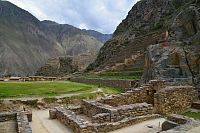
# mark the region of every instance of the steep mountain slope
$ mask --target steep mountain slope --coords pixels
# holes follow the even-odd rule
[[[42,27],[39,20],[26,11],[23,10],[8,2],[4,1],[0,1],[0,57],[0,75],[5,75],[9,74],[20,75],[32,74],[42,65],[43,65],[48,58],[60,55],[63,51],[62,47],[57,43],[56,43],[51,39],[43,32]]]
[[[97,39],[91,36],[79,29],[70,25],[66,24],[58,24],[54,22],[48,21],[42,21],[43,26],[46,33],[47,34],[52,38],[58,42],[63,48],[66,55],[74,56],[79,54],[86,53],[90,52],[96,54],[99,50],[103,44],[101,42],[97,41]]]
[[[147,47],[152,44],[155,44],[166,31],[172,23],[173,19],[181,10],[186,4],[192,0],[141,0],[136,3],[128,14],[126,18],[117,28],[113,35],[113,38],[106,43],[101,49],[97,58],[95,62],[88,67],[88,69],[95,69],[115,66],[117,64],[125,62],[125,60],[130,58],[139,52],[144,53]],[[137,66],[139,70],[144,63],[144,62]]]
[[[61,56],[78,56],[79,54],[90,53],[95,55],[103,44],[93,37],[81,30],[72,26],[65,24],[58,24],[54,22],[49,21],[45,21],[41,22],[31,14],[7,1],[0,1],[0,76],[5,75],[17,75],[21,76],[32,75],[39,69],[47,63],[48,59],[54,58],[58,58]]]

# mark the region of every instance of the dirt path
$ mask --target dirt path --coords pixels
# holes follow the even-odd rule
[[[73,132],[64,125],[57,120],[49,120],[49,115],[48,110],[43,110],[45,111],[35,111],[31,112],[33,113],[33,121],[31,122],[31,126],[33,133],[71,133]]]
[[[115,131],[109,132],[112,133],[155,133],[161,130],[159,127],[159,125],[160,125],[166,120],[163,118],[158,118],[160,119],[156,119],[143,122],[140,123],[129,127],[123,128]],[[149,128],[151,126],[154,128]]]

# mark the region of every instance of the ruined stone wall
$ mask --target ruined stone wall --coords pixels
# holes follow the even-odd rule
[[[138,87],[139,81],[140,80],[122,80],[106,79],[100,79],[84,78],[71,78],[70,80],[74,82],[82,83],[91,84],[102,86],[117,88],[125,90],[133,87]]]
[[[11,120],[16,120],[16,113],[0,113],[0,122],[3,122]]]
[[[32,113],[28,111],[21,111],[23,112],[19,111],[21,112],[5,113],[0,113],[0,122],[3,122],[12,120],[16,121],[17,125],[16,123],[16,127],[13,128],[16,128],[16,132],[19,133],[32,133],[31,126],[30,128],[29,122],[33,121],[32,120]]]
[[[74,133],[96,133],[113,131],[124,127],[130,126],[137,123],[147,120],[153,119],[161,117],[160,115],[151,114],[149,115],[134,117],[127,117],[124,119],[116,122],[112,121],[108,122],[109,121],[104,121],[100,122],[96,121],[90,122],[86,121],[78,116],[80,114],[77,114],[71,110],[70,109],[62,108],[54,108],[49,111],[50,118],[53,119],[57,119],[65,125],[73,130]],[[104,115],[103,113],[102,115]],[[100,114],[99,115],[100,117]]]
[[[151,80],[149,83],[149,84],[144,85],[141,87],[134,89],[133,89],[130,91],[128,91],[125,93],[120,94],[109,97],[103,98],[99,101],[102,103],[107,104],[113,106],[125,105],[137,103],[143,103],[145,102],[150,104],[154,104],[154,94],[158,91],[165,87],[164,81]]]
[[[30,121],[31,123],[32,119],[32,114],[29,112],[18,112],[17,115],[16,119],[17,121],[17,127],[18,133],[32,133],[32,130],[29,124]]]
[[[190,86],[169,86],[160,91],[156,94],[155,94],[154,98],[154,102],[155,106],[154,106],[157,111],[157,113],[163,114],[176,113],[184,111],[189,108],[190,108],[193,102],[198,99],[198,94],[194,87]]]
[[[129,117],[133,117],[145,115],[153,114],[153,107],[151,104],[143,103],[132,104],[119,106],[118,107],[114,107],[96,102],[84,101],[83,101],[81,106],[83,111],[82,112],[89,117],[92,117],[93,122],[103,123],[106,122],[114,122],[119,121],[125,118]]]
[[[98,123],[112,122],[116,122],[124,119],[125,118],[129,117],[133,117],[149,115],[153,114],[154,110],[153,112],[153,106],[151,104],[143,103],[139,103],[137,104],[133,104],[120,106],[112,109],[110,109],[111,114],[110,112],[110,114],[108,113],[98,114],[92,117],[93,118],[93,122]]]
[[[76,113],[70,110],[66,110],[62,108],[56,108],[54,109],[53,109],[49,111],[50,117],[52,119],[57,119],[62,123],[73,130],[74,133],[92,133],[93,129],[94,130],[92,125],[87,124],[89,123],[84,123],[84,121],[80,119],[79,120],[76,114],[74,114]]]
[[[169,114],[171,115],[167,115],[167,120],[168,118],[169,122],[172,122],[177,125],[172,126],[170,130],[170,127],[168,124],[168,128],[169,128],[167,131],[163,131],[159,133],[184,133],[182,132],[187,133],[185,132],[190,133],[191,131],[191,129],[193,129],[197,127],[199,127],[200,123],[198,120],[191,119],[191,118],[180,115],[174,114]],[[162,126],[163,128],[163,125]],[[165,128],[165,125],[164,126]]]

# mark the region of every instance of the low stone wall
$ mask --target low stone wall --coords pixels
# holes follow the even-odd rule
[[[74,82],[89,84],[93,84],[96,85],[109,87],[121,89],[125,90],[131,88],[140,86],[139,85],[139,80],[123,80],[107,79],[101,79],[85,78],[71,78],[70,80]]]
[[[153,107],[151,104],[143,103],[132,104],[119,106],[118,107],[114,107],[100,103],[92,101],[91,102],[87,101],[83,101],[81,106],[83,110],[82,112],[89,117],[92,117],[94,123],[95,122],[101,123],[108,122],[114,122],[119,121],[127,117],[133,117],[145,115],[153,114]]]
[[[92,125],[90,125],[83,120],[78,118],[75,112],[73,112],[73,111],[62,108],[54,108],[56,109],[52,109],[49,111],[50,119],[57,119],[62,123],[68,127],[73,130],[74,133],[92,133],[93,129],[94,130]]]
[[[138,104],[132,104],[128,105],[120,106],[116,108],[108,110],[112,113],[104,113],[98,114],[92,117],[93,122],[96,123],[114,122],[120,121],[126,118],[131,117],[144,116],[153,114],[154,110],[153,112],[153,106],[149,104],[145,103],[142,103]]]
[[[68,109],[64,108],[54,108],[49,111],[50,118],[57,119],[67,126],[68,127],[72,129],[74,133],[95,133],[93,132],[103,133],[116,130],[127,126],[130,126],[137,123],[147,120],[158,118],[162,117],[161,116],[156,114],[143,116],[135,117],[128,117],[120,121],[114,122],[95,123],[91,123],[79,118],[76,113]]]
[[[29,122],[32,121],[32,114],[28,112],[18,112],[17,115],[17,125],[18,133],[32,133],[31,126],[30,128]]]
[[[29,111],[18,111],[20,112],[6,113],[0,113],[0,122],[3,122],[13,120],[17,122],[16,128],[16,132],[19,133],[32,133],[31,127],[29,126],[29,122],[33,121],[32,120],[32,113]]]
[[[0,122],[3,122],[12,120],[16,120],[16,113],[0,113]]]
[[[198,94],[194,87],[190,86],[168,86],[157,93],[155,94],[154,99],[155,106],[154,106],[157,111],[157,113],[163,114],[178,113],[184,111],[189,108],[191,107],[192,103],[198,99]]]

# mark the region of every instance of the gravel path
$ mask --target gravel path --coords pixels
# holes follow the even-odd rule
[[[57,120],[51,120],[49,119],[49,115],[48,110],[44,110],[42,111],[35,111],[31,112],[33,113],[33,121],[31,122],[31,126],[33,133],[71,133],[73,132],[64,125]]]

